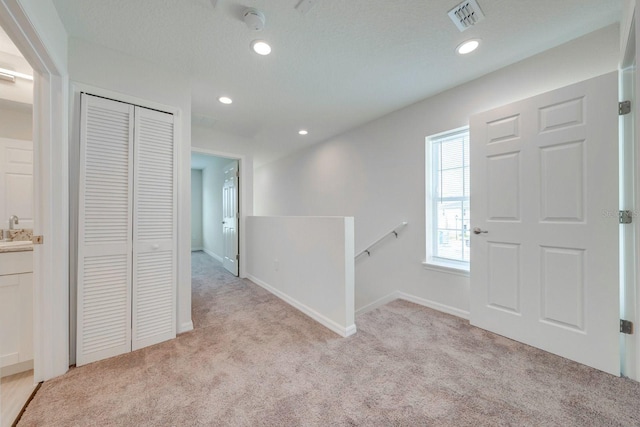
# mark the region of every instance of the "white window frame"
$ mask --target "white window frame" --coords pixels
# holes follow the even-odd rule
[[[425,204],[426,259],[423,263],[424,268],[434,270],[460,275],[468,277],[470,272],[470,262],[459,261],[436,257],[435,254],[435,247],[437,224],[437,218],[435,214],[436,202],[435,198],[437,194],[435,189],[433,176],[434,170],[433,148],[432,147],[433,142],[460,133],[469,132],[469,125],[458,128],[426,137],[425,142],[425,187],[426,191]]]

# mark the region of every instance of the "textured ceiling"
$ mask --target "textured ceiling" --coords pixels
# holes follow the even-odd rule
[[[218,0],[215,9],[211,0],[53,0],[70,36],[84,39],[188,74],[192,79],[193,124],[239,135],[253,141],[258,165],[313,143],[318,142],[437,93],[618,21],[623,0],[478,0],[486,19],[461,34],[449,19],[446,13],[460,1],[452,0],[316,0],[313,8],[304,16],[294,9],[299,0]],[[240,16],[245,6],[256,7],[266,15],[266,26],[262,32],[253,32],[244,25]],[[453,51],[460,42],[470,38],[482,38],[481,49],[466,57],[460,57]],[[269,40],[274,50],[270,56],[260,57],[249,51],[249,43],[256,38]],[[231,96],[235,102],[229,106],[220,105],[216,99],[223,94]],[[309,135],[302,137],[296,133],[301,128],[309,129]]]

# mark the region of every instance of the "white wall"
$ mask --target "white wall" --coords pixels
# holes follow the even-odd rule
[[[8,0],[19,3],[21,7],[25,12],[43,44],[44,44],[49,55],[58,70],[64,73],[67,69],[68,51],[68,36],[64,27],[58,15],[52,0]],[[25,51],[20,44],[20,43],[16,43],[24,55]]]
[[[208,254],[221,261],[224,255],[223,251],[222,214],[222,190],[224,182],[224,166],[233,160],[223,158],[211,157],[205,169],[203,169],[203,227],[204,249]]]
[[[247,222],[248,263],[247,268],[249,278],[340,335],[347,336],[355,333],[354,312],[354,225],[353,218],[335,217],[248,217]]]
[[[222,132],[208,127],[194,125],[192,128],[192,147],[199,148],[215,151],[225,158],[224,154],[230,154],[226,157],[235,157],[239,155],[250,156],[253,152],[253,148],[254,144],[252,140],[247,138]]]
[[[380,245],[371,257],[361,257],[356,265],[356,309],[366,308],[398,291],[420,298],[425,303],[461,315],[469,312],[469,278],[425,269],[422,264],[425,258],[425,140],[426,136],[467,125],[472,114],[612,71],[617,69],[619,45],[618,26],[614,25],[603,29],[412,105],[288,157],[259,168],[255,172],[255,212],[259,215],[334,215],[355,217],[357,251],[406,219],[409,224],[401,237]]]
[[[191,171],[191,250],[202,250],[203,246],[203,220],[203,170],[193,169]]]
[[[78,97],[81,88],[90,92],[96,89],[105,91],[96,94],[110,96],[121,100],[159,109],[166,107],[176,110],[176,130],[178,134],[178,221],[178,257],[177,332],[184,332],[192,329],[191,312],[191,273],[190,198],[190,185],[191,103],[190,84],[185,76],[166,71],[160,66],[84,41],[72,38],[69,41],[69,73],[74,89],[73,128],[78,126]]]
[[[240,252],[239,273],[240,277],[246,277],[247,244],[245,230],[247,217],[253,215],[254,209],[254,176],[252,151],[253,142],[246,138],[229,134],[205,127],[195,125],[192,129],[192,152],[239,160],[240,208],[239,232]]]

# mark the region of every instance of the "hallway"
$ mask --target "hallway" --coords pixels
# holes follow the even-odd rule
[[[271,294],[247,280],[234,276],[223,267],[222,263],[202,251],[194,251],[191,256],[192,260],[192,320],[194,324],[194,330],[219,325],[222,319],[227,317],[234,312],[242,311],[243,307],[259,304],[264,297],[272,297]]]
[[[19,426],[97,425],[106,426],[136,425],[143,426],[183,425],[188,426],[327,426],[429,425],[448,426],[526,425],[598,426],[603,425],[631,426],[640,424],[637,403],[640,399],[640,383],[609,375],[471,326],[465,320],[401,300],[397,300],[358,317],[358,333],[345,340],[251,282],[230,276],[218,262],[197,251],[193,256],[193,316],[195,330],[170,341],[70,370],[67,374],[44,383],[26,411]]]

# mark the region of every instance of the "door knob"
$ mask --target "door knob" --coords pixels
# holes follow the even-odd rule
[[[488,231],[480,229],[479,227],[475,227],[473,230],[474,234],[477,234],[488,233]]]

